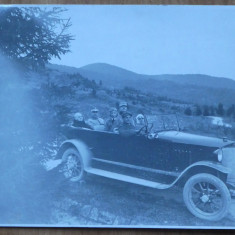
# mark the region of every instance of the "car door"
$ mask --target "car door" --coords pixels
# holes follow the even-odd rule
[[[115,163],[125,164],[142,167],[154,169],[164,170],[168,170],[170,167],[169,163],[170,159],[170,149],[171,143],[167,141],[154,138],[155,139],[148,139],[147,137],[134,135],[135,136],[123,136],[118,134],[106,133],[102,133],[97,139],[94,148],[96,155],[95,157],[105,160]]]
[[[171,172],[171,160],[170,151],[172,143],[171,142],[155,138],[150,139],[145,136],[133,136],[125,137],[119,136],[121,143],[122,143],[117,151],[123,154],[117,154],[112,156],[113,162],[110,164],[114,164],[117,166],[112,167],[113,171],[117,172],[117,170],[122,173],[128,175],[148,180],[165,183],[169,183],[173,182],[177,175],[177,173]]]
[[[167,141],[160,140],[156,138],[150,139],[144,136],[133,136],[132,138],[126,139],[126,147],[127,145],[126,153],[126,157],[124,161],[129,164],[155,169],[166,170],[168,169],[169,161],[169,155],[170,143]]]

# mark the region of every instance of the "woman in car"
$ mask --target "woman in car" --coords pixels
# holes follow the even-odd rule
[[[142,127],[146,125],[144,115],[142,114],[138,114],[135,119],[135,126],[137,130],[141,129]]]
[[[90,129],[92,128],[87,124],[85,123],[83,115],[81,113],[77,112],[76,114],[75,112],[74,119],[72,125],[74,127],[78,127]]]

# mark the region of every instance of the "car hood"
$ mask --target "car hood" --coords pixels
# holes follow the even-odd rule
[[[209,137],[199,135],[186,133],[182,132],[174,131],[164,131],[159,133],[158,134],[158,138],[161,139],[168,140],[173,142],[180,143],[188,144],[205,146],[212,147],[217,147],[219,148],[224,147],[233,143],[235,143],[233,141],[220,139],[221,138]]]

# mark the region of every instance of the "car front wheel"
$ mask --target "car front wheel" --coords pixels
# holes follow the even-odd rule
[[[62,166],[61,171],[67,180],[68,179],[74,182],[78,181],[82,179],[84,175],[84,166],[81,155],[79,153],[75,148],[69,148],[63,153],[62,160]]]
[[[201,173],[203,174],[198,174],[191,177],[186,183],[184,187],[183,193],[184,201],[187,207],[192,214],[199,218],[212,221],[217,221],[222,219],[228,212],[229,206],[230,206],[231,198],[229,191],[226,185],[219,178],[207,173]]]

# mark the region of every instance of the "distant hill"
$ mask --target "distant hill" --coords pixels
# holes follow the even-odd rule
[[[234,104],[235,82],[231,79],[220,77],[216,77],[200,74],[166,75],[150,75],[138,74],[119,67],[103,63],[95,63],[79,68],[57,65],[49,65],[49,67],[64,73],[79,73],[85,77],[98,82],[101,80],[104,86],[111,88],[122,88],[128,86],[146,92],[153,93],[159,96],[165,96],[174,99],[182,100],[184,102],[204,104],[216,104],[220,102],[226,105]]]

